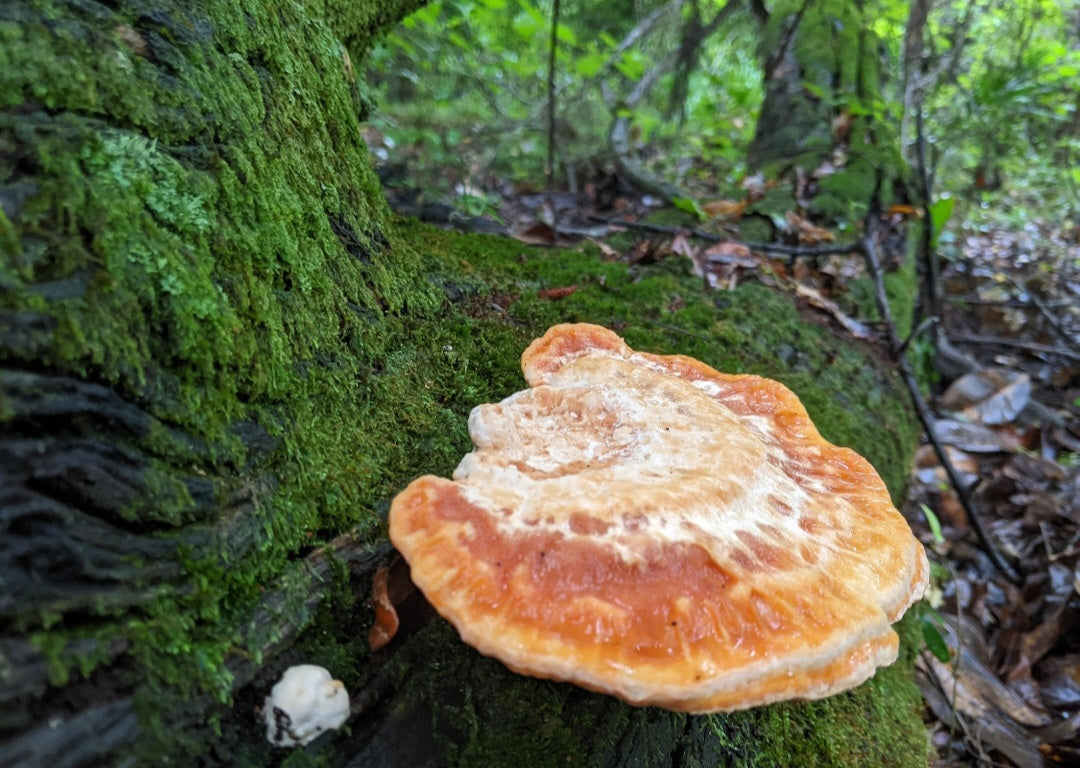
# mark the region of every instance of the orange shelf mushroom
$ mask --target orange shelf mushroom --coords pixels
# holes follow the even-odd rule
[[[556,325],[525,349],[521,364],[530,389],[473,410],[468,425],[476,449],[463,458],[452,479],[419,477],[394,499],[390,513],[390,538],[410,565],[412,580],[469,644],[520,673],[574,683],[630,702],[696,713],[742,709],[781,700],[821,698],[854,687],[897,658],[898,638],[891,626],[923,594],[929,576],[926,557],[872,466],[855,452],[826,443],[791,390],[760,376],[723,374],[692,358],[635,352],[611,331],[591,324]]]

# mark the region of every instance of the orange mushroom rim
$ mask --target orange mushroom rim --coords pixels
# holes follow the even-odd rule
[[[475,449],[463,458],[451,480],[428,475],[414,480],[390,505],[390,538],[409,564],[412,579],[439,613],[455,627],[465,642],[520,673],[574,683],[630,702],[696,713],[738,710],[788,699],[818,699],[854,687],[897,658],[899,639],[891,627],[922,594],[929,580],[926,556],[871,465],[854,451],[825,442],[795,395],[780,383],[759,376],[723,374],[690,357],[635,352],[615,332],[590,324],[555,325],[523,352],[521,365],[529,387],[499,403],[477,406],[468,422]]]

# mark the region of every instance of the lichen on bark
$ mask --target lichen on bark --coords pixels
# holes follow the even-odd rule
[[[585,765],[707,763],[781,765],[783,754],[816,753],[818,764],[834,766],[883,739],[894,765],[920,765],[922,732],[907,665],[888,671],[855,693],[822,704],[781,706],[725,718],[695,718],[627,707],[601,696],[513,675],[463,646],[440,620],[418,629],[388,658],[372,658],[364,639],[372,617],[364,602],[371,570],[387,554],[382,517],[392,494],[420,472],[448,473],[469,444],[465,421],[471,407],[522,388],[517,359],[527,341],[558,320],[585,320],[615,327],[637,348],[692,354],[721,369],[775,375],[797,390],[829,438],[865,451],[898,495],[914,443],[915,426],[895,377],[857,348],[800,319],[791,302],[760,287],[708,294],[677,259],[642,268],[607,262],[591,251],[541,253],[505,240],[447,235],[389,215],[361,140],[355,66],[373,35],[419,2],[119,2],[16,0],[0,5],[0,638],[0,741],[37,765],[63,754],[70,764],[201,755],[205,764],[270,764],[284,759],[267,746],[251,710],[289,659],[325,664],[352,689],[377,691],[346,732],[288,756],[287,761],[391,763],[390,739],[413,728],[416,743],[446,764],[544,765],[577,755]],[[539,298],[538,289],[575,284],[578,290],[558,303]],[[344,532],[349,548],[317,549]]]

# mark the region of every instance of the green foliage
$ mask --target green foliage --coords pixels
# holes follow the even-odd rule
[[[942,633],[943,621],[938,613],[924,604],[920,604],[916,609],[923,641],[930,652],[941,662],[948,663],[952,657]]]
[[[964,214],[1003,211],[1018,225],[1043,212],[1066,218],[1080,207],[1080,120],[1075,85],[1080,69],[1080,49],[1069,35],[1078,11],[1076,4],[1045,0],[952,0],[934,4],[925,32],[926,142],[935,181],[933,197],[952,196]],[[749,14],[734,14],[704,45],[682,89],[671,71],[663,75],[643,100],[627,103],[633,88],[676,54],[692,4],[651,0],[620,0],[602,4],[564,4],[559,28],[557,174],[573,168],[580,176],[611,162],[607,134],[615,117],[630,118],[632,151],[650,172],[705,199],[724,195],[750,170],[745,161],[763,100],[762,63],[783,38],[786,22],[804,3],[768,3],[774,21],[759,29]],[[370,77],[377,83],[382,112],[375,123],[392,144],[383,159],[403,161],[422,185],[466,208],[465,190],[491,190],[499,179],[538,186],[543,177],[546,148],[546,70],[550,0],[441,0],[417,12],[370,57]],[[780,143],[776,172],[797,162],[813,167],[830,155],[829,121],[844,112],[856,119],[842,173],[823,176],[814,212],[851,223],[865,212],[848,204],[868,191],[876,168],[902,168],[900,130],[904,121],[903,42],[911,4],[903,0],[878,0],[861,6],[842,0],[817,0],[807,5],[801,22],[821,31],[795,42],[805,110],[815,124],[802,124],[792,112],[766,116]],[[721,4],[698,3],[704,19]],[[682,102],[667,103],[677,89]]]
[[[920,507],[926,519],[934,540],[934,544],[944,544],[944,539],[940,522],[937,516],[930,507],[925,504],[920,504]]]
[[[955,198],[949,197],[942,197],[934,202],[929,206],[930,218],[932,229],[931,246],[936,247],[939,239],[954,210],[955,204]]]
[[[546,109],[550,2],[539,0],[499,0],[495,2],[441,0],[417,12],[370,54],[368,79],[376,85],[381,111],[372,120],[392,146],[383,160],[408,162],[413,179],[446,198],[459,197],[463,188],[492,186],[495,176],[534,184],[543,178],[547,136]],[[585,6],[565,8],[558,30],[558,163],[561,175],[569,168],[587,173],[608,155],[608,133],[615,117],[631,117],[635,147],[659,172],[689,180],[735,179],[743,170],[742,149],[750,138],[761,97],[761,76],[755,57],[752,23],[742,17],[709,40],[691,77],[681,120],[673,120],[666,106],[673,76],[668,73],[646,99],[627,107],[626,100],[633,88],[678,47],[681,19],[676,3],[627,2],[627,13]],[[655,10],[659,19],[632,45],[623,43],[624,35]]]
[[[700,221],[708,218],[696,200],[687,197],[685,198],[677,198],[671,202],[676,209],[691,214],[696,219]]]
[[[1080,164],[1080,101],[1075,87],[1080,69],[1080,51],[1075,38],[1077,3],[1054,0],[1020,0],[1011,3],[986,0],[977,3],[965,35],[958,37],[967,3],[954,0],[937,7],[930,20],[930,43],[939,56],[933,63],[948,62],[962,39],[963,46],[949,71],[937,81],[928,99],[928,139],[932,156],[936,162],[940,188],[952,192],[975,213],[984,208],[989,215],[1007,212],[1016,225],[1042,213],[1065,218],[1080,209],[1080,176],[1074,172]]]

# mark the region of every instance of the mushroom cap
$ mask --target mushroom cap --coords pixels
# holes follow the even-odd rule
[[[318,665],[302,664],[288,668],[265,699],[263,713],[269,741],[278,746],[306,745],[326,730],[339,728],[348,718],[350,711],[349,696],[341,681],[332,678],[328,670]]]
[[[797,397],[783,385],[760,376],[723,374],[692,358],[634,352],[612,331],[589,324],[556,325],[525,349],[521,364],[530,389],[473,410],[468,425],[476,449],[462,459],[451,480],[420,476],[392,501],[389,536],[410,565],[412,580],[469,644],[520,673],[569,682],[631,702],[696,713],[742,709],[791,698],[818,699],[858,685],[897,657],[898,637],[891,627],[922,594],[929,578],[926,556],[871,464],[850,449],[833,446],[820,436]]]

